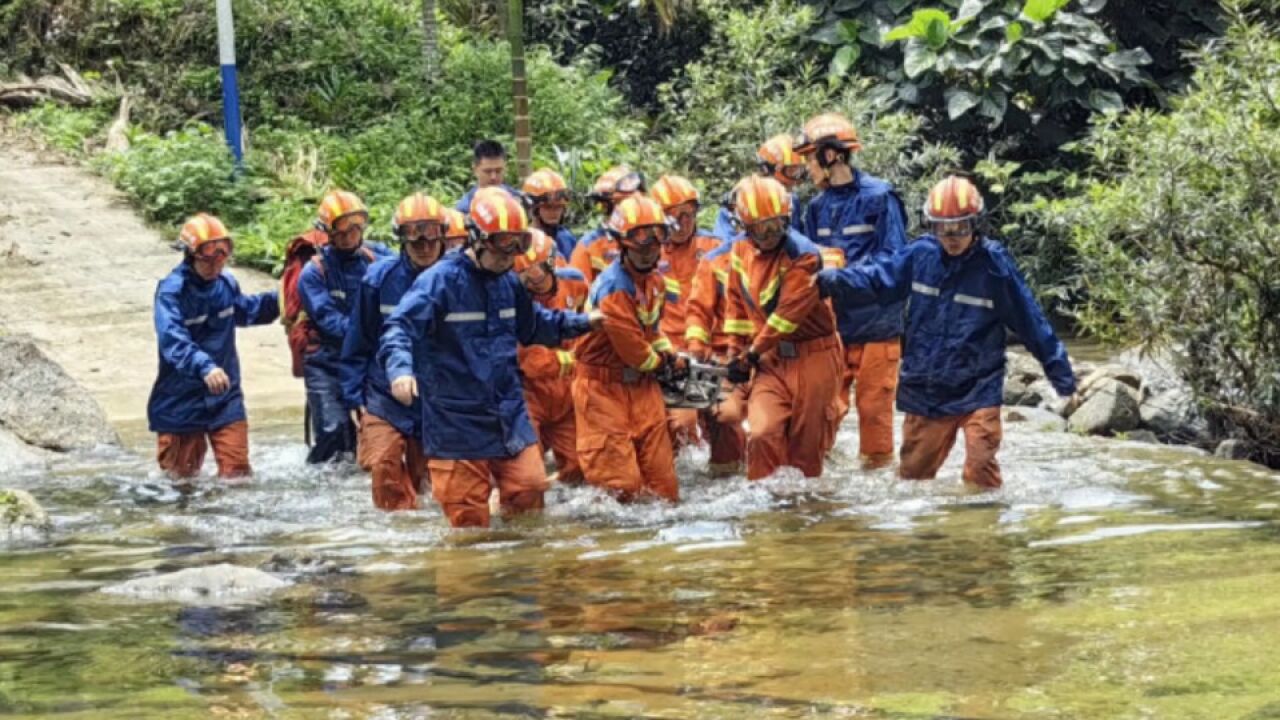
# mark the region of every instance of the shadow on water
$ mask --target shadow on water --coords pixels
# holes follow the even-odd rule
[[[170,717],[978,718],[1265,717],[1280,699],[1280,630],[1280,545],[1276,544],[1280,483],[1268,470],[1174,449],[1037,432],[1010,425],[1002,452],[1007,488],[980,498],[959,493],[959,457],[952,457],[935,483],[903,483],[888,470],[864,474],[841,457],[857,444],[854,428],[842,428],[836,459],[826,477],[808,480],[787,471],[763,483],[706,477],[705,454],[691,450],[680,458],[683,504],[623,507],[590,489],[555,487],[543,516],[482,532],[449,532],[435,508],[386,515],[371,508],[367,478],[349,468],[304,468],[302,445],[290,439],[257,439],[253,486],[226,490],[210,480],[178,493],[142,459],[121,451],[86,455],[5,482],[33,490],[57,526],[50,543],[9,546],[0,559],[0,713],[19,716]],[[96,591],[140,575],[224,563],[265,569],[294,584],[264,599],[206,606],[123,601]]]

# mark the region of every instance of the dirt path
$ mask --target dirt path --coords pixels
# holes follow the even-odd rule
[[[169,239],[146,227],[106,180],[23,147],[19,141],[0,136],[0,332],[31,334],[49,354],[92,393],[129,444],[149,444],[145,421],[146,401],[158,366],[151,301],[157,282],[179,262],[179,254],[169,248]],[[290,376],[288,351],[280,325],[241,330],[238,342],[251,423],[273,423],[300,416],[302,383]],[[276,285],[269,275],[245,269],[232,269],[246,292],[266,291]]]

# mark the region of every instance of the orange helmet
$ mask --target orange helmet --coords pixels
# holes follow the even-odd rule
[[[773,136],[764,142],[757,150],[757,157],[761,174],[771,176],[785,184],[798,182],[802,178],[804,170],[803,160],[793,149],[792,137],[784,133]]]
[[[781,183],[771,177],[749,176],[739,182],[734,191],[734,212],[740,224],[746,226],[770,219],[789,216],[792,210],[790,193]]]
[[[615,204],[627,197],[637,193],[643,193],[646,188],[643,174],[631,170],[628,166],[620,165],[609,169],[597,179],[589,196],[591,200],[601,207],[603,212],[609,212]]]
[[[528,250],[516,256],[512,269],[517,273],[523,272],[536,264],[546,266],[553,264],[556,251],[556,247],[552,239],[545,233],[535,228],[530,230],[531,240]]]
[[[403,236],[406,226],[422,223],[432,223],[445,226],[449,223],[445,213],[445,207],[433,197],[419,192],[404,198],[397,207],[394,213],[392,221],[392,231],[398,236]]]
[[[468,219],[473,241],[486,242],[493,236],[510,236],[511,243],[503,243],[499,249],[503,252],[515,252],[527,249],[530,239],[528,218],[523,207],[510,193],[498,186],[480,189],[473,198]]]
[[[665,211],[682,204],[699,202],[700,196],[698,191],[689,180],[681,176],[668,174],[660,177],[649,192],[650,197],[657,201]]]
[[[344,190],[335,190],[326,194],[320,203],[317,212],[316,227],[324,232],[329,233],[334,231],[336,223],[343,218],[354,216],[360,216],[366,223],[368,219],[368,210],[362,200],[355,194]]]
[[[547,168],[542,168],[531,174],[524,182],[522,188],[523,193],[530,199],[532,204],[536,205],[543,202],[567,202],[570,196],[570,192],[562,176],[554,170]]]
[[[839,113],[824,113],[813,117],[805,123],[800,134],[793,143],[793,151],[805,155],[821,149],[829,148],[856,153],[862,149],[856,129],[848,119]]]
[[[961,221],[974,219],[984,211],[984,200],[981,194],[971,181],[965,178],[953,175],[947,177],[938,183],[930,190],[923,213],[927,222]]]
[[[653,241],[666,242],[670,229],[664,210],[657,202],[647,196],[637,195],[624,199],[616,205],[607,223],[608,232],[625,248],[638,249],[649,246]],[[641,234],[634,232],[646,228],[655,228],[654,232]]]
[[[446,245],[451,248],[461,245],[469,238],[465,214],[453,208],[444,208],[444,214],[446,222],[445,235]]]
[[[207,213],[199,213],[186,220],[180,230],[177,245],[188,255],[197,254],[201,246],[220,240],[230,243],[231,239],[227,229],[220,219]]]

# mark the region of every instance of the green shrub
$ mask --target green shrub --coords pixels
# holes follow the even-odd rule
[[[1224,425],[1248,433],[1273,461],[1280,458],[1280,254],[1276,250],[1275,228],[1280,216],[1280,118],[1280,40],[1266,28],[1237,22],[1221,46],[1200,56],[1192,92],[1176,100],[1167,116],[1145,111],[1103,122],[1082,147],[1092,163],[1080,193],[1067,200],[1041,203],[1050,223],[1067,232],[1081,263],[1083,299],[1078,318],[1090,333],[1106,340],[1176,347],[1182,373],[1205,404]]]
[[[76,109],[53,103],[42,103],[17,116],[16,121],[17,126],[38,133],[50,146],[74,156],[86,156],[89,141],[102,132],[110,116],[106,108]]]

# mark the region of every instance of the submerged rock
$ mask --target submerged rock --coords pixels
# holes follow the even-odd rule
[[[1189,391],[1174,387],[1145,397],[1141,404],[1140,411],[1142,426],[1150,430],[1166,442],[1201,445],[1207,443],[1210,434],[1207,422],[1201,415],[1198,408]]]
[[[1022,424],[1037,431],[1046,432],[1058,432],[1065,431],[1067,427],[1067,421],[1056,412],[1032,407],[1005,408],[1003,417],[1004,422],[1010,424]]]
[[[1127,433],[1125,437],[1129,441],[1150,444],[1160,444],[1160,440],[1153,431],[1140,429]]]
[[[1121,432],[1127,432],[1138,428],[1140,421],[1140,413],[1137,391],[1128,384],[1117,379],[1111,378],[1097,381],[1092,390],[1091,396],[1077,409],[1071,415],[1068,421],[1068,429],[1074,432],[1093,435],[1111,435]]]
[[[1247,460],[1250,456],[1250,449],[1248,445],[1245,441],[1238,439],[1228,439],[1221,442],[1214,451],[1215,456],[1220,458],[1234,460]]]
[[[26,534],[32,532],[43,534],[51,530],[52,524],[47,513],[35,498],[27,491],[15,489],[0,489],[0,535],[9,536]]]
[[[0,426],[0,473],[5,473],[27,467],[42,465],[47,461],[47,452],[26,443]]]
[[[1051,385],[1045,377],[1039,362],[1024,352],[1011,351],[1006,354],[1007,366],[1003,400],[1004,405],[1017,406],[1039,407],[1051,401],[1056,395]]]
[[[0,335],[0,425],[27,444],[51,450],[63,451],[92,448],[102,444],[119,444],[119,438],[108,422],[103,410],[84,388],[71,378],[60,366],[41,351],[30,337],[21,335],[11,336]]]
[[[289,586],[289,582],[257,569],[223,563],[217,565],[186,569],[160,575],[141,577],[103,588],[101,592],[148,601],[171,601],[202,604],[233,603],[257,598]]]

